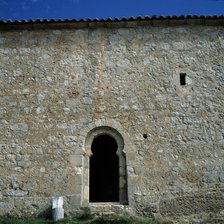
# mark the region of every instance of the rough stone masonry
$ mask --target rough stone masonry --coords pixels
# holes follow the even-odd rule
[[[66,215],[74,214],[82,207],[89,207],[94,210],[125,211],[144,216],[184,223],[204,222],[212,218],[217,219],[224,216],[224,57],[224,24],[223,17],[184,18],[180,19],[175,17],[166,19],[97,21],[68,22],[64,21],[46,22],[17,22],[0,24],[0,216],[14,216],[19,217],[36,216],[46,213],[51,206],[51,197],[64,196],[65,208]],[[119,159],[118,190],[120,199],[116,202],[92,203],[89,199],[90,186],[89,177],[91,171],[89,163],[93,154],[91,147],[94,139],[106,134],[116,141],[118,149],[116,154]]]

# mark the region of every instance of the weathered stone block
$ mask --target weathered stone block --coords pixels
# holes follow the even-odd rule
[[[28,192],[27,191],[17,190],[8,190],[2,193],[4,197],[5,196],[18,197],[22,197],[28,195]]]
[[[74,168],[77,167],[82,167],[83,165],[83,156],[81,155],[71,155],[69,158],[70,163]]]

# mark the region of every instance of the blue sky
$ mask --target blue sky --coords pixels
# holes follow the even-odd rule
[[[98,18],[119,17],[126,16],[126,17],[142,15],[142,16],[149,15],[179,15],[186,14],[205,15],[217,15],[224,14],[224,0],[0,0],[0,20],[5,20],[9,19],[13,20],[18,19],[56,18],[54,19],[63,18],[74,18],[78,19],[83,18]]]

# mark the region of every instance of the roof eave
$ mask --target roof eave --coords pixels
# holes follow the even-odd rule
[[[135,27],[140,25],[163,26],[168,26],[189,25],[193,25],[224,26],[224,15],[203,16],[191,15],[185,15],[187,16],[181,15],[183,16],[148,16],[142,17],[142,16],[126,18],[127,17],[117,18],[112,18],[100,19],[96,18],[92,19],[89,18],[85,19],[56,19],[58,20],[52,19],[20,20],[13,20],[15,21],[7,20],[0,20],[0,29],[49,29],[54,28],[52,29],[75,28],[90,28],[105,27],[109,28],[130,27]]]

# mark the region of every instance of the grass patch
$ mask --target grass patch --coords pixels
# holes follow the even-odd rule
[[[93,224],[157,224],[159,223],[151,220],[136,218],[132,217],[116,216],[107,217],[109,216],[102,216],[98,217],[90,223]]]
[[[90,219],[80,219],[76,217],[68,219],[65,219],[57,222],[57,224],[159,224],[158,222],[147,219],[130,217],[118,216],[113,215],[109,216],[102,215],[102,216],[93,217]]]
[[[158,222],[154,221],[136,218],[114,217],[105,217],[101,216],[91,219],[85,220],[81,220],[75,217],[73,218],[68,218],[55,222],[50,220],[38,219],[22,219],[4,218],[0,218],[0,224],[159,224]]]
[[[84,208],[79,214],[74,217],[65,218],[65,219],[54,222],[53,220],[41,219],[35,218],[37,219],[22,219],[8,218],[0,217],[0,224],[160,224],[157,222],[152,220],[136,217],[127,216],[111,215],[106,215],[96,216],[90,213],[90,211],[88,208]]]
[[[138,218],[129,217],[117,216],[100,216],[98,217],[94,217],[90,219],[84,219],[76,217],[70,218],[66,218],[62,220],[55,222],[51,220],[41,219],[25,219],[5,218],[0,218],[0,224],[159,224],[158,222],[150,220]]]
[[[17,218],[19,219],[13,218],[7,218],[1,217],[0,220],[0,224],[51,224],[49,223],[53,224],[55,222],[51,221],[42,219],[23,219],[19,218],[21,219]]]

